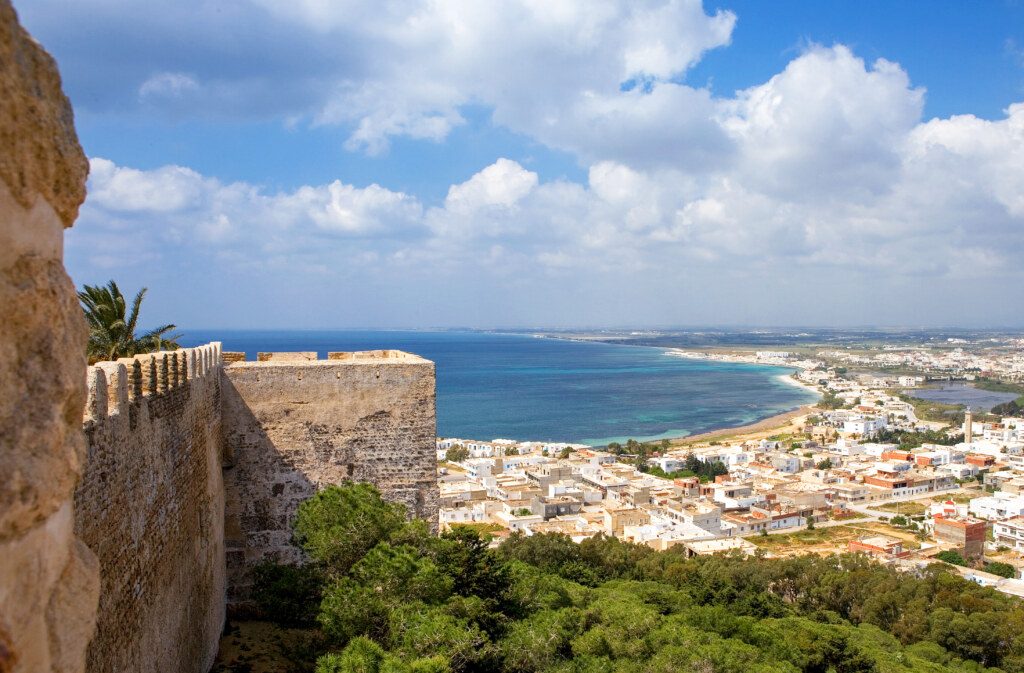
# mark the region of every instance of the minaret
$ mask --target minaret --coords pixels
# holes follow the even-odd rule
[[[965,412],[964,431],[964,441],[969,444],[973,439],[973,422],[972,411],[970,407],[968,407]]]

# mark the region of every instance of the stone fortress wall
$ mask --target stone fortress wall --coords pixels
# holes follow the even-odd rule
[[[223,624],[226,594],[240,595],[230,584],[225,558],[225,520],[234,564],[230,577],[244,584],[248,565],[264,558],[297,559],[286,547],[286,533],[298,502],[317,488],[349,478],[377,482],[386,497],[406,503],[414,513],[436,522],[434,366],[418,357],[391,351],[334,355],[326,362],[271,353],[256,363],[236,362],[225,368],[218,344],[85,367],[87,330],[72,282],[63,266],[63,233],[73,223],[84,197],[88,163],[74,132],[73,114],[52,58],[20,27],[10,0],[0,0],[0,283],[0,461],[0,673],[128,673],[136,671],[206,673],[214,657]]]
[[[101,587],[96,632],[88,648],[87,671],[205,673],[215,657],[227,608],[247,609],[251,568],[260,561],[302,562],[301,552],[290,544],[292,522],[299,504],[322,487],[350,480],[373,482],[389,500],[405,503],[411,514],[436,522],[438,502],[435,450],[435,390],[433,362],[398,351],[329,354],[329,359],[318,361],[315,353],[263,353],[255,363],[213,345],[142,355],[88,367],[84,427],[87,450],[82,477],[75,494],[75,532],[99,559]]]
[[[388,500],[404,503],[410,513],[436,523],[438,504],[435,440],[435,374],[433,362],[399,351],[371,351],[351,353],[328,353],[328,360],[316,360],[316,353],[260,353],[257,362],[238,361],[238,355],[228,355],[234,362],[224,367],[223,394],[225,452],[232,467],[225,473],[227,496],[226,544],[229,579],[228,606],[244,610],[250,587],[249,570],[261,561],[295,562],[301,560],[299,550],[290,544],[292,523],[299,504],[322,487],[350,480],[373,482]]]
[[[75,495],[75,532],[99,558],[101,583],[96,635],[88,646],[87,671],[125,671],[180,672],[209,670],[215,658],[224,618],[225,572],[223,528],[224,494],[222,471],[220,348],[216,343],[205,346],[126,358],[89,367],[84,429],[87,445],[85,468]]]

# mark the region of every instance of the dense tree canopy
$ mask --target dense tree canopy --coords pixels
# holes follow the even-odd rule
[[[295,534],[313,561],[312,570],[269,572],[256,594],[268,618],[295,622],[294,593],[320,600],[308,613],[325,635],[317,673],[385,673],[502,671],[508,673],[667,673],[681,671],[809,673],[921,673],[1024,671],[1024,611],[1019,601],[966,581],[936,563],[916,575],[897,572],[860,555],[774,559],[719,556],[688,559],[677,549],[661,552],[601,536],[576,544],[561,534],[513,535],[495,550],[472,529],[459,529],[434,537],[421,521],[405,522],[398,507],[383,503],[373,486],[354,485],[328,488],[301,507]],[[316,576],[320,588],[309,590],[309,572]],[[297,582],[296,592],[288,590],[289,577]]]

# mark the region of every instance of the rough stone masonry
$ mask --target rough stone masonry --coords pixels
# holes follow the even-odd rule
[[[61,90],[60,76],[51,57],[20,27],[9,0],[0,0],[0,305],[4,314],[0,322],[0,673],[80,672],[84,667],[86,646],[93,632],[99,586],[97,557],[74,535],[72,495],[86,454],[80,412],[85,402],[86,327],[73,286],[63,267],[63,233],[72,223],[84,198],[88,165],[75,133],[71,106]]]
[[[88,450],[84,473],[75,495],[75,532],[100,559],[101,585],[97,631],[88,648],[87,671],[203,672],[212,667],[225,614],[225,570],[223,533],[224,491],[222,475],[219,344],[144,355],[98,364],[88,369],[88,393],[84,425]]]
[[[354,480],[377,484],[385,498],[405,504],[410,514],[436,522],[438,503],[435,442],[435,364],[417,356],[397,351],[373,351],[358,353],[330,353],[328,360],[315,360],[315,354],[260,354],[259,362],[237,362],[225,366],[223,382],[223,428],[228,469],[225,473],[227,500],[226,538],[230,608],[245,608],[250,586],[250,570],[261,561],[298,562],[302,555],[291,543],[291,526],[299,504],[323,486]]]
[[[435,450],[435,386],[433,362],[402,352],[331,353],[328,360],[317,361],[315,353],[269,353],[250,363],[238,354],[222,354],[218,342],[197,348],[143,355],[89,367],[84,429],[88,445],[84,473],[75,495],[75,531],[99,558],[101,586],[95,636],[87,647],[89,673],[206,673],[215,658],[226,609],[247,610],[251,569],[261,561],[303,562],[300,550],[291,544],[291,525],[299,504],[320,488],[350,480],[373,482],[387,499],[406,504],[411,514],[436,522],[438,501]]]

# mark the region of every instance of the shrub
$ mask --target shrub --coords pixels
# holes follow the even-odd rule
[[[986,572],[1007,578],[1015,578],[1017,574],[1016,568],[1010,564],[1002,562],[990,562],[985,564],[983,570]]]
[[[403,524],[329,582],[317,616],[328,639],[321,644],[317,673],[655,673],[675,671],[863,673],[894,672],[947,673],[1024,672],[1024,608],[1018,600],[965,580],[939,562],[909,574],[883,566],[862,555],[811,556],[777,559],[734,555],[688,558],[683,547],[661,552],[600,536],[578,545],[565,535],[513,535],[495,552],[474,531],[460,530],[435,538],[422,523]],[[349,528],[330,542],[351,550],[354,538],[363,545],[365,531]],[[268,571],[270,587],[289,585],[291,570]],[[937,559],[964,564],[960,553],[943,552]],[[377,495],[364,503],[370,510],[382,506]],[[1008,564],[990,563],[985,569],[995,571]],[[323,655],[323,647],[345,648]]]
[[[312,565],[300,566],[279,564],[268,562],[257,566],[254,570],[253,598],[264,618],[283,625],[298,625],[315,623],[317,611],[320,602],[323,582],[319,569]]]
[[[961,554],[952,550],[946,550],[948,551],[943,551],[935,555],[936,559],[955,565],[966,567],[968,564]]]
[[[322,564],[329,575],[342,576],[374,546],[401,528],[405,521],[405,509],[402,505],[383,502],[376,488],[370,484],[360,483],[341,486],[331,486],[311,497],[299,507],[294,527],[296,540],[311,557]]]

